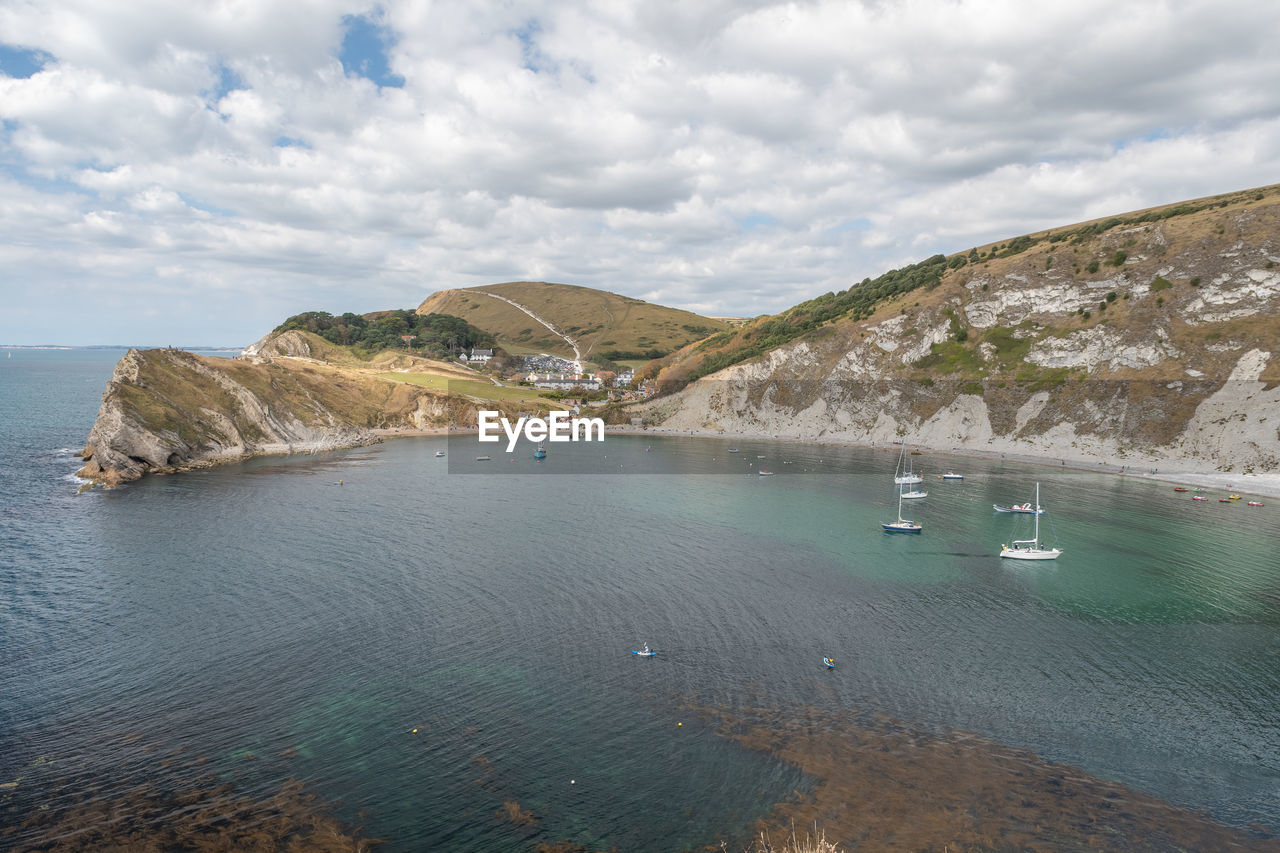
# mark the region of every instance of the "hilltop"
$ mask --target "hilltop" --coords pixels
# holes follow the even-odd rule
[[[672,395],[640,406],[646,422],[682,429],[704,429],[865,442],[893,441],[903,437],[925,445],[1157,465],[1175,460],[1235,473],[1273,471],[1280,463],[1280,267],[1280,187],[1268,187],[1186,202],[1027,235],[920,262],[722,333],[686,348],[651,367]]]
[[[601,290],[546,282],[509,282],[464,289],[443,290],[431,295],[417,308],[419,314],[437,313],[456,316],[493,335],[501,347],[516,355],[543,352],[571,359],[579,357],[584,361],[635,361],[664,356],[692,342],[730,328],[727,322]],[[578,345],[577,355],[566,337]]]

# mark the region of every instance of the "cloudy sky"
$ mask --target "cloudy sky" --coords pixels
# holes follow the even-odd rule
[[[436,289],[529,278],[587,285],[710,314],[751,315],[776,310],[929,255],[1106,214],[1280,181],[1280,4],[1245,0],[1028,3],[1024,0],[779,3],[711,0],[425,0],[273,2],[269,0],[0,0],[0,344],[246,344],[300,310],[364,311],[414,306]]]

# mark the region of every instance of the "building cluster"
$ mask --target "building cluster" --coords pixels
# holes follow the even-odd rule
[[[579,387],[587,390],[612,389],[622,389],[631,385],[635,377],[634,370],[628,368],[620,372],[602,371],[598,373],[545,373],[531,372],[524,378],[535,387],[560,390],[566,390]]]
[[[465,363],[472,364],[484,364],[493,358],[493,350],[490,348],[473,348],[469,354],[464,350],[459,356],[459,360]]]
[[[528,355],[523,357],[523,367],[526,371],[543,374],[576,374],[582,371],[581,365],[577,362],[543,353],[535,355]]]

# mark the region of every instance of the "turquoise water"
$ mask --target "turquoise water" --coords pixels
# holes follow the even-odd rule
[[[886,537],[878,527],[897,513],[889,483],[895,451],[701,439],[614,437],[596,445],[553,445],[545,463],[488,450],[492,463],[475,463],[472,439],[409,439],[319,456],[268,459],[77,495],[71,475],[117,352],[23,350],[0,362],[0,460],[8,485],[0,504],[0,782],[21,781],[0,795],[0,824],[14,821],[65,779],[94,779],[106,795],[153,775],[178,788],[189,771],[159,761],[179,748],[240,790],[270,792],[295,775],[393,850],[511,850],[560,839],[627,850],[670,850],[732,838],[807,779],[792,769],[714,736],[687,707],[804,704],[880,711],[919,726],[968,729],[1240,824],[1280,827],[1280,567],[1275,508],[1192,503],[1165,484],[999,461],[916,457],[916,469],[965,471],[964,483],[925,482],[931,496],[905,513],[926,525],[921,537]],[[997,559],[999,543],[1028,534],[1031,518],[993,514],[991,503],[1031,499],[1037,479],[1050,514],[1041,529],[1067,551],[1059,561],[1032,565]],[[532,829],[495,816],[512,799],[538,818]],[[646,640],[662,652],[649,661],[628,654]],[[841,668],[825,672],[822,655],[835,654]]]

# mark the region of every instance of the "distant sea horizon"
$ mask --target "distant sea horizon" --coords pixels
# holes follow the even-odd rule
[[[37,344],[0,344],[0,349],[13,350],[114,350],[170,348],[170,345],[148,344],[107,344],[85,345]],[[171,348],[179,349],[186,351],[214,351],[214,352],[243,350],[246,345],[184,345]]]

